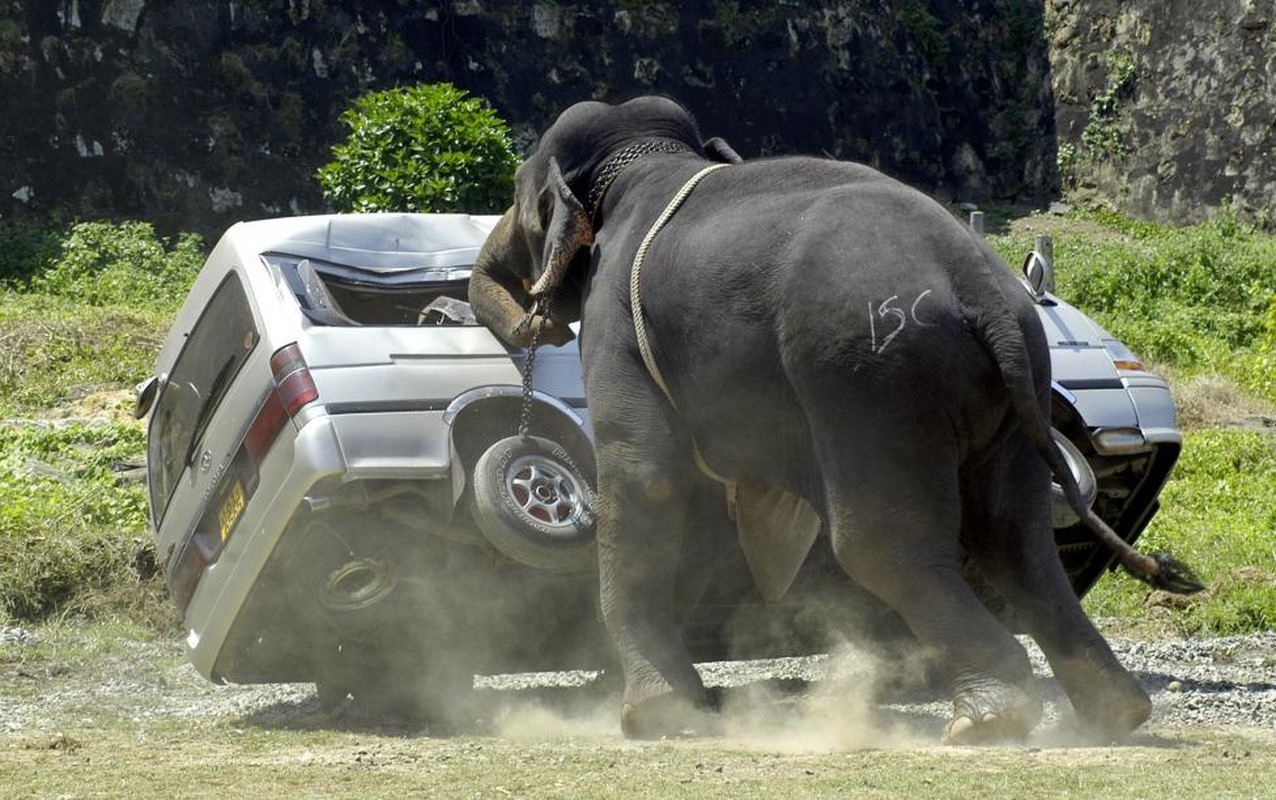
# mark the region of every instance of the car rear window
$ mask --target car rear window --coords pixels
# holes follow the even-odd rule
[[[231,272],[215,291],[188,337],[161,389],[154,408],[148,438],[148,468],[155,520],[158,525],[184,469],[194,457],[193,450],[237,373],[252,352],[260,338],[242,283],[237,273]]]
[[[322,325],[349,326],[367,325],[384,326],[459,325],[479,326],[468,303],[468,283],[472,268],[469,264],[432,265],[391,268],[360,267],[283,253],[263,254],[264,261],[281,276],[296,298],[302,311],[312,322]]]

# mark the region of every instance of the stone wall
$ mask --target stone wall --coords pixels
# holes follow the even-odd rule
[[[1103,201],[1128,214],[1157,221],[1188,222],[1200,220],[1227,199],[1245,213],[1273,223],[1276,212],[1276,3],[1271,0],[1146,0],[1046,0],[1063,183],[1081,199]]]
[[[976,201],[1045,196],[1056,188],[1052,103],[1041,5],[1021,0],[700,0],[693,2],[638,0],[499,2],[492,0],[0,0],[0,216],[29,212],[149,218],[166,230],[195,229],[212,236],[237,219],[324,210],[314,173],[346,133],[336,118],[355,95],[404,83],[446,80],[490,100],[525,145],[564,107],[584,98],[620,100],[646,91],[673,95],[693,109],[707,134],[725,135],[746,158],[769,153],[820,153],[870,162],[941,197]]]

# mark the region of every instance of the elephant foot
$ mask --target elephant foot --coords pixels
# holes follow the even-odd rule
[[[974,745],[1023,740],[1040,721],[1042,709],[1041,702],[1016,686],[998,681],[986,681],[972,689],[959,689],[954,696],[954,712],[943,733],[942,742],[947,745]]]
[[[1152,710],[1152,703],[1147,693],[1132,675],[1122,669],[1118,674],[1107,673],[1069,694],[1079,726],[1086,737],[1097,743],[1108,743],[1122,740],[1148,720]]]
[[[682,738],[712,735],[717,732],[718,718],[705,704],[694,702],[683,694],[667,693],[648,698],[640,702],[623,701],[621,712],[621,727],[623,735],[630,739],[650,740],[665,738]]]

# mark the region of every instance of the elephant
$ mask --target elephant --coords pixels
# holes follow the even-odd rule
[[[791,155],[744,161],[721,139],[703,139],[689,110],[670,98],[646,95],[622,103],[580,102],[560,113],[516,172],[514,198],[476,258],[468,293],[476,317],[510,345],[566,342],[577,319],[584,383],[595,432],[600,609],[625,677],[619,724],[626,737],[659,737],[712,719],[704,686],[678,633],[675,593],[680,552],[697,531],[691,494],[705,475],[717,482],[762,595],[780,597],[812,546],[827,546],[849,579],[891,607],[948,672],[953,707],[943,741],[962,744],[1025,737],[1040,719],[1041,701],[1030,689],[1032,671],[1025,648],[976,595],[962,570],[972,567],[1005,598],[1045,653],[1083,726],[1104,741],[1125,737],[1149,718],[1150,699],[1087,617],[1069,584],[1054,545],[1049,507],[1052,475],[1078,513],[1134,573],[1167,586],[1186,576],[1170,562],[1135,552],[1086,507],[1049,434],[1050,363],[1044,334],[1028,293],[990,248],[936,201],[866,165]]]

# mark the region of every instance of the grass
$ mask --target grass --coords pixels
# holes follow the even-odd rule
[[[932,748],[868,749],[845,752],[778,752],[713,740],[627,744],[615,738],[567,735],[538,741],[491,737],[411,738],[372,732],[290,731],[222,723],[183,722],[35,736],[0,751],[0,783],[19,796],[153,796],[158,786],[166,796],[211,797],[237,792],[276,797],[657,797],[806,798],[829,797],[901,798],[1035,797],[1212,798],[1258,797],[1276,782],[1276,744],[1271,736],[1237,736],[1200,731],[1169,737],[1146,736],[1131,746],[1104,748]]]
[[[1181,380],[1208,373],[1221,375],[1271,404],[1276,398],[1276,236],[1265,235],[1225,211],[1214,220],[1189,227],[1174,228],[1134,222],[1108,214],[1074,213],[1073,221],[1091,226],[1091,235],[1061,235],[1054,242],[1058,294],[1086,312],[1148,362],[1170,366]],[[989,238],[1010,264],[1017,264],[1032,243],[1012,234]]]
[[[0,418],[46,416],[99,391],[129,389],[149,375],[173,312],[170,308],[155,309],[118,304],[91,308],[74,299],[32,292],[0,291]]]
[[[142,462],[144,431],[135,424],[110,421],[62,424],[33,421],[0,422],[0,469],[6,477],[0,484],[0,611],[6,619],[33,620],[68,614],[95,618],[120,612],[148,619],[163,618],[155,613],[158,582],[154,574],[153,546],[146,528],[146,503],[144,483],[120,478],[119,467]]]
[[[1276,629],[1276,435],[1244,430],[1207,429],[1187,432],[1182,456],[1162,494],[1162,509],[1138,544],[1144,552],[1167,551],[1193,566],[1210,586],[1205,593],[1188,598],[1168,598],[1131,579],[1103,580],[1086,598],[1087,611],[1096,616],[1134,618],[1147,615],[1160,616],[1178,633],[1228,634]]]

